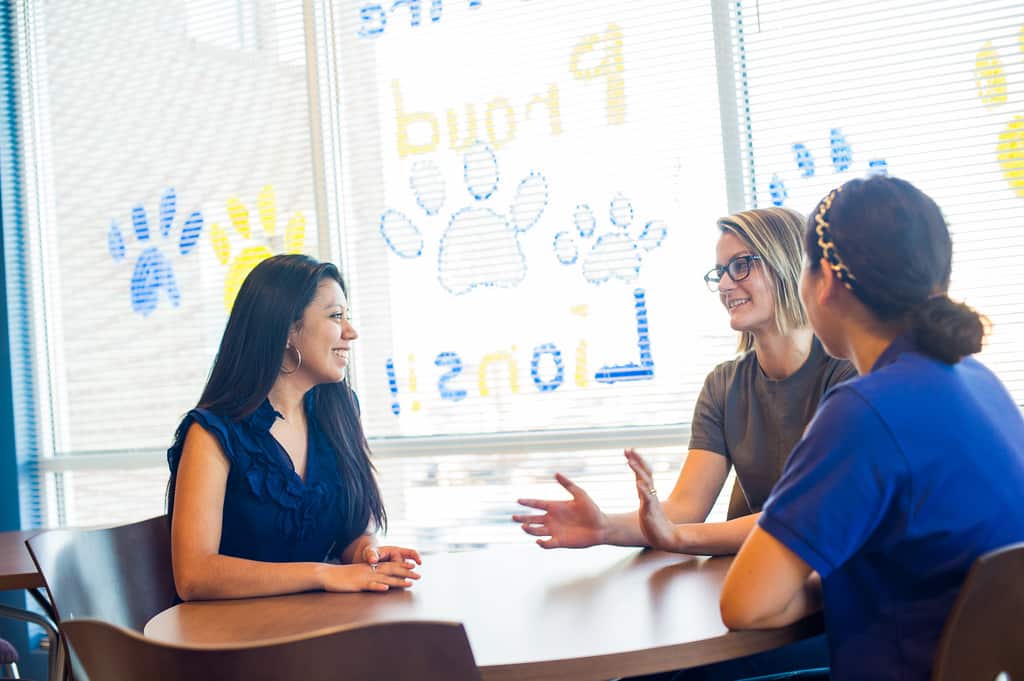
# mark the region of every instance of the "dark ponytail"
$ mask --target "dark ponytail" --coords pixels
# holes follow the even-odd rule
[[[954,364],[964,357],[979,352],[982,346],[982,340],[987,330],[987,319],[966,304],[957,302],[943,294],[931,297],[921,304],[915,307],[910,314],[909,321],[915,343],[925,354],[949,364]]]
[[[951,277],[952,243],[946,222],[937,204],[909,182],[884,176],[849,181],[823,199],[808,219],[805,235],[805,246],[811,271],[818,271],[824,258],[843,283],[881,322],[894,325],[910,333],[923,353],[950,364],[979,351],[989,322],[966,304],[954,302],[946,294]]]

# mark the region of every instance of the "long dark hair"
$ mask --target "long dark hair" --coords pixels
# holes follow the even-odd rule
[[[897,324],[913,335],[915,343],[926,354],[949,364],[957,363],[962,357],[980,351],[988,320],[967,305],[952,300],[947,295],[952,265],[952,242],[946,222],[938,205],[908,181],[882,176],[867,179],[851,180],[822,200],[808,219],[805,234],[805,246],[811,271],[819,271],[824,253],[818,239],[824,238],[832,247],[828,256],[840,278],[863,304],[882,322]],[[825,223],[823,236],[821,222]]]
[[[265,400],[278,377],[283,362],[288,334],[294,325],[301,322],[303,313],[314,298],[323,279],[335,280],[347,294],[347,288],[336,266],[330,263],[322,263],[306,255],[275,255],[259,263],[243,282],[232,308],[213,366],[197,407],[237,421],[253,413]],[[367,527],[371,518],[377,528],[386,529],[386,514],[370,458],[370,451],[359,416],[357,403],[347,378],[341,382],[320,384],[312,388],[312,417],[335,452],[345,494],[346,517],[352,519],[350,527]],[[168,493],[169,514],[173,509],[175,477],[172,473]],[[183,442],[187,420],[178,427],[175,442]]]

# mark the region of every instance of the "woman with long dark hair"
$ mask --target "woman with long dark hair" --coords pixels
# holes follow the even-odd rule
[[[385,527],[386,516],[359,416],[358,404],[346,378],[350,345],[359,336],[350,321],[345,285],[336,267],[302,255],[279,255],[261,262],[246,278],[233,305],[214,364],[198,405],[183,418],[168,454],[170,473],[168,511],[172,519],[172,557],[176,589],[183,600],[261,596],[319,589],[331,591],[379,591],[411,586],[420,557],[413,549],[376,546],[374,530]]]
[[[951,237],[936,202],[907,182],[886,176],[848,182],[821,200],[805,229],[807,257],[799,289],[813,327],[830,355],[850,359],[861,375],[830,390],[791,456],[758,521],[730,568],[721,597],[722,620],[732,629],[774,627],[793,622],[823,604],[830,648],[832,679],[928,680],[942,628],[970,566],[984,552],[1024,540],[1024,421],[1018,406],[998,377],[970,355],[980,350],[987,323],[976,311],[948,297],[952,258]],[[637,487],[642,509],[652,506],[649,471],[637,466]]]

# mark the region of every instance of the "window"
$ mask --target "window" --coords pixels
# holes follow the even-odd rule
[[[369,432],[389,437],[476,433],[524,434],[542,430],[615,429],[682,424],[710,366],[727,355],[734,339],[698,274],[712,258],[716,219],[725,209],[726,199],[712,17],[707,5],[590,3],[585,14],[573,6],[547,7],[529,3],[452,2],[362,6],[334,12],[332,69],[340,75],[338,96],[325,104],[338,110],[342,246],[364,337],[357,366]]]
[[[716,218],[727,211],[726,160],[718,98],[720,72],[715,63],[715,20],[709,4],[597,2],[588,4],[463,2],[364,3],[333,8],[325,22],[322,105],[336,145],[336,190],[344,264],[353,287],[353,304],[362,336],[355,365],[365,421],[378,452],[396,452],[384,465],[395,528],[423,527],[416,541],[450,546],[524,537],[508,519],[519,496],[563,495],[551,481],[554,471],[575,472],[608,509],[635,508],[635,493],[620,447],[649,444],[664,490],[680,468],[695,397],[712,365],[731,356],[736,340],[700,277],[713,257]]]
[[[758,205],[781,203],[809,212],[825,192],[849,178],[881,171],[911,180],[941,205],[954,237],[954,262],[951,292],[991,318],[994,330],[980,358],[1002,378],[1019,404],[1024,403],[1024,378],[1017,350],[1024,342],[1021,286],[1024,274],[1014,265],[1024,253],[1020,228],[1024,212],[1024,20],[1019,3],[993,0],[982,2],[854,1],[814,3],[763,0],[741,4],[736,26],[743,55],[750,136],[750,180]]]
[[[307,17],[296,2],[189,2],[108,7],[69,2],[18,4],[24,266],[36,285],[18,294],[31,312],[32,400],[47,524],[117,522],[162,512],[166,479],[165,451],[179,418],[198,398],[237,285],[258,259],[274,252],[301,251],[340,262],[349,281],[359,340],[353,374],[389,508],[393,538],[430,550],[529,539],[507,520],[518,497],[559,494],[550,476],[558,469],[581,481],[609,511],[634,507],[634,489],[620,447],[634,444],[651,454],[663,490],[680,468],[695,398],[708,371],[736,347],[724,313],[700,278],[713,262],[716,217],[747,207],[783,204],[808,212],[825,191],[851,177],[887,172],[913,180],[943,206],[955,235],[954,292],[992,318],[995,330],[982,357],[1024,401],[1024,375],[1009,350],[1022,340],[1018,226],[1024,216],[1024,18],[1013,2],[624,2],[552,3],[482,0],[316,3]]]
[[[56,2],[19,4],[21,91],[23,118],[26,249],[37,285],[32,292],[39,450],[46,476],[46,523],[91,524],[160,512],[167,475],[161,452],[167,448],[175,423],[196,401],[215,352],[230,303],[244,274],[262,257],[286,250],[319,252],[302,14],[288,11],[285,3],[134,3],[129,6]],[[137,494],[145,503],[108,508],[116,489],[134,487],[147,468],[162,467]]]

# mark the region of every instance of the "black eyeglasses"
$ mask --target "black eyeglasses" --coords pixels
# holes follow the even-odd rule
[[[724,266],[716,266],[704,275],[704,279],[710,291],[714,292],[718,292],[721,279],[727,273],[733,282],[739,282],[749,277],[754,261],[762,261],[761,256],[749,254],[734,257]]]

